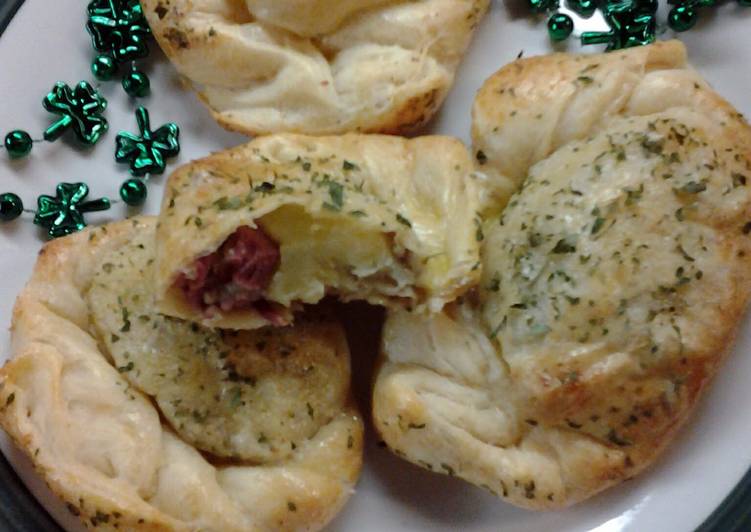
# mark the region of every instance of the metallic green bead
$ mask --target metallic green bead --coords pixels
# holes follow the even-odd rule
[[[574,24],[572,18],[568,15],[559,13],[559,14],[552,15],[548,21],[548,32],[551,40],[556,41],[562,41],[568,38],[574,30]]]
[[[26,132],[22,130],[14,130],[7,134],[4,141],[4,145],[8,153],[11,158],[23,158],[31,152],[33,145],[33,141],[30,135]]]
[[[136,207],[140,206],[145,202],[147,195],[147,188],[144,182],[139,179],[133,178],[126,181],[121,185],[119,193],[123,201],[129,206]]]
[[[597,5],[595,0],[567,0],[566,5],[580,16],[587,18],[591,17],[597,9]]]
[[[43,136],[46,141],[56,141],[67,129],[72,129],[79,141],[88,145],[94,145],[108,129],[108,121],[101,115],[107,107],[107,101],[99,92],[86,81],[81,81],[73,88],[62,82],[57,82],[42,102],[46,110],[60,116],[58,120],[46,129]]]
[[[87,7],[88,16],[87,31],[91,34],[93,47],[99,52],[112,56],[117,63],[125,63],[148,55],[147,39],[150,34],[150,30],[143,13],[142,8],[138,0],[92,0]]]
[[[20,197],[13,193],[6,193],[0,194],[0,221],[4,222],[11,221],[19,217],[23,211],[23,203]]]
[[[89,187],[83,183],[59,183],[56,188],[56,196],[40,195],[37,200],[37,212],[34,219],[34,223],[48,230],[49,238],[55,238],[67,235],[81,230],[87,226],[83,214],[90,212],[108,210],[111,202],[106,198],[84,201],[89,192]]]
[[[102,81],[109,81],[114,77],[118,70],[118,64],[110,55],[98,55],[92,63],[91,70],[96,78]]]
[[[123,76],[122,83],[123,88],[128,95],[135,98],[138,97],[144,97],[148,95],[150,91],[150,81],[146,74],[141,71],[133,69]]]
[[[668,20],[668,24],[670,28],[677,32],[683,32],[689,30],[694,27],[698,19],[698,12],[690,5],[678,5],[669,11]]]
[[[592,31],[582,32],[581,41],[582,45],[599,44],[608,44],[606,51],[618,50],[635,46],[650,44],[656,40],[658,0],[606,0],[602,9],[603,16],[609,27],[610,31]]]
[[[532,11],[536,13],[542,13],[548,11],[552,11],[558,9],[559,5],[559,0],[528,0],[528,4]]]
[[[751,7],[751,0],[738,0],[738,3],[742,6],[747,7]]]
[[[175,156],[180,152],[179,137],[179,127],[173,123],[166,123],[154,131],[150,130],[150,123],[148,111],[142,106],[136,109],[136,117],[140,135],[124,132],[117,134],[115,160],[120,163],[129,163],[131,176],[143,176],[147,174],[162,174],[166,168],[166,158]]]

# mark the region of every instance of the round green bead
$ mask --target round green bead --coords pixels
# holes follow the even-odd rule
[[[123,76],[122,81],[123,88],[128,95],[135,98],[138,97],[144,97],[148,95],[150,91],[150,81],[146,74],[138,70],[134,69]]]
[[[8,192],[0,195],[0,221],[5,222],[13,220],[19,217],[23,211],[23,203],[20,197],[13,193]]]
[[[569,7],[579,15],[583,17],[588,18],[592,16],[597,9],[597,5],[595,0],[567,0],[566,4]]]
[[[693,7],[685,5],[678,5],[669,12],[668,19],[668,24],[670,28],[677,32],[683,32],[689,30],[695,26],[698,18],[698,13]]]
[[[20,158],[24,157],[30,153],[33,145],[33,141],[30,135],[26,132],[22,130],[14,130],[7,134],[4,141],[4,145],[8,153],[11,158]]]
[[[114,58],[105,54],[103,54],[96,57],[91,66],[92,72],[96,78],[102,81],[109,81],[114,77],[118,69],[118,65]]]
[[[571,17],[565,14],[559,14],[552,15],[548,21],[548,32],[552,41],[562,41],[568,38],[574,30],[574,23]]]
[[[747,7],[751,7],[751,0],[738,0],[738,3],[742,6]]]
[[[145,202],[147,195],[147,188],[144,182],[139,179],[129,179],[122,184],[119,192],[121,197],[126,204],[133,207],[141,206]]]

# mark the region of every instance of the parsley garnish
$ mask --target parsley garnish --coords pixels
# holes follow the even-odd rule
[[[566,238],[559,240],[554,248],[553,247],[552,253],[559,254],[573,253],[576,252],[576,243],[575,238],[570,237],[566,237]]]
[[[242,402],[242,390],[238,387],[232,389],[230,393],[230,405],[232,408],[236,408],[240,406]]]
[[[259,192],[265,195],[274,192],[275,188],[275,184],[268,182],[264,182],[253,188],[253,192]]]
[[[702,182],[691,181],[682,186],[678,191],[683,193],[692,194],[700,193],[706,190],[707,188],[706,184]]]
[[[134,369],[134,362],[130,361],[126,366],[122,366],[117,368],[118,373],[123,373],[131,371]]]
[[[339,183],[332,181],[328,185],[329,191],[329,195],[331,199],[331,207],[333,207],[333,210],[341,210],[343,203],[343,199],[344,191],[343,186]]]
[[[396,214],[396,220],[400,223],[410,228],[412,227],[412,223],[405,217],[400,214]]]
[[[604,218],[598,216],[595,220],[592,227],[591,232],[592,236],[598,233],[604,224],[605,220]]]
[[[127,308],[126,307],[122,307],[121,309],[122,317],[123,324],[120,330],[120,332],[126,332],[130,331],[131,325],[131,323],[129,319],[129,312]]]
[[[240,208],[243,204],[243,200],[239,197],[227,198],[225,195],[214,202],[214,204],[220,211],[227,210],[236,210]]]

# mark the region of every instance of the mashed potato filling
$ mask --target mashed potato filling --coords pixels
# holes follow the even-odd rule
[[[386,301],[391,298],[413,298],[415,278],[407,263],[408,257],[406,250],[395,249],[395,243],[388,233],[373,230],[356,223],[356,217],[328,216],[323,214],[314,218],[301,207],[294,205],[285,205],[260,219],[258,225],[280,245],[281,266],[272,279],[266,293],[267,298],[287,306],[294,302],[315,303],[329,293],[334,293],[344,299],[367,299],[371,301]]]
[[[321,215],[314,217],[299,205],[285,205],[259,219],[257,228],[242,226],[232,233],[216,251],[197,259],[189,270],[180,274],[174,284],[182,291],[186,303],[207,313],[254,309],[273,323],[284,324],[277,310],[278,305],[289,306],[302,303],[314,304],[332,292],[343,299],[367,299],[371,301],[386,301],[392,298],[411,298],[415,296],[414,275],[406,263],[408,256],[406,250],[397,250],[391,234],[374,231],[355,223],[356,216],[349,218]]]

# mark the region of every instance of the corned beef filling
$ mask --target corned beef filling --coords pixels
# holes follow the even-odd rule
[[[274,310],[275,305],[263,299],[263,294],[270,283],[280,264],[280,253],[278,244],[274,241],[260,228],[254,229],[247,226],[241,226],[224,242],[218,250],[197,260],[189,272],[180,274],[175,284],[183,293],[186,301],[194,307],[210,313],[211,309],[218,309],[224,312],[253,309],[260,313],[269,321],[276,322],[281,318]]]

